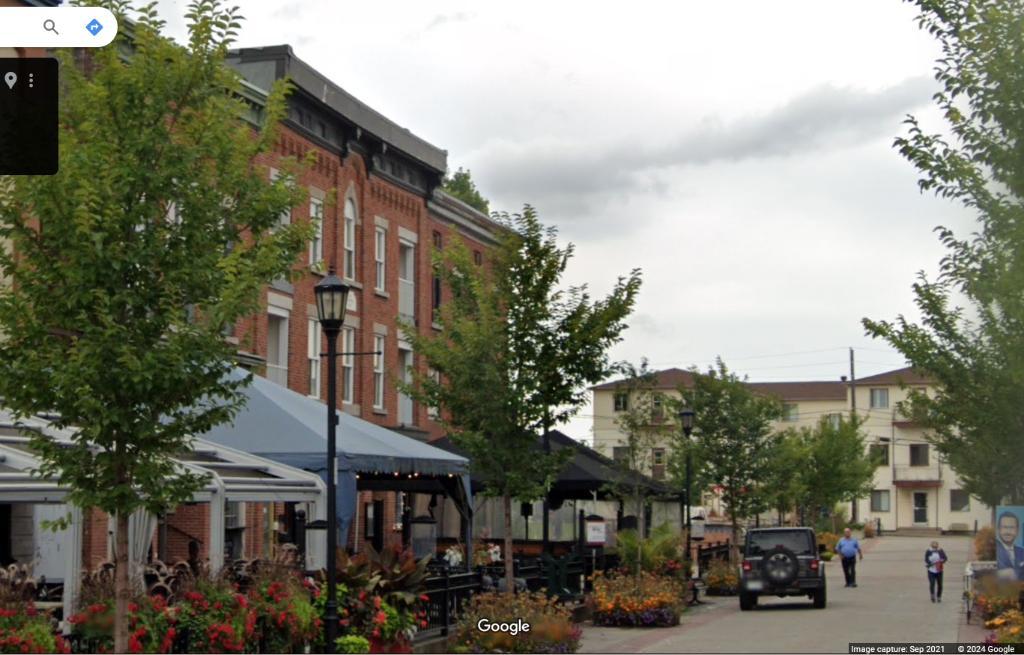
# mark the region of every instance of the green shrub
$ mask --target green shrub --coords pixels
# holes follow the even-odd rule
[[[48,615],[37,612],[33,604],[30,602],[17,607],[0,608],[0,653],[70,653],[69,649],[63,638],[56,633]]]
[[[617,535],[616,551],[619,556],[622,568],[635,572],[639,560],[641,571],[656,573],[663,572],[669,562],[679,562],[682,557],[682,538],[669,524],[662,524],[653,529],[649,538],[640,539],[636,530],[621,530]]]
[[[335,643],[336,645],[335,652],[345,654],[365,654],[370,652],[370,643],[366,638],[355,635],[347,635],[336,639]]]

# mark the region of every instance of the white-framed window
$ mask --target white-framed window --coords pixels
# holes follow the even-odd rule
[[[341,332],[342,372],[342,402],[351,404],[354,403],[354,355],[352,354],[355,350],[355,330],[351,327],[343,327]]]
[[[379,291],[386,291],[386,256],[387,230],[383,227],[377,226],[375,232],[375,268],[376,276],[375,289]]]
[[[970,496],[966,491],[959,489],[950,489],[950,512],[966,512],[970,511]]]
[[[380,354],[373,354],[373,363],[374,409],[384,409],[384,359],[385,337],[380,335],[374,335],[374,352]]]
[[[351,279],[355,279],[356,275],[356,255],[355,251],[356,231],[356,221],[357,211],[355,201],[349,197],[345,202],[344,211],[344,221],[343,242],[344,256],[343,271],[344,277]]]
[[[323,258],[323,239],[324,229],[323,225],[324,209],[324,204],[323,200],[315,197],[310,199],[310,219],[314,226],[314,234],[310,243],[309,256],[309,265],[316,266]]]
[[[309,396],[316,398],[320,398],[321,379],[321,361],[320,359],[322,330],[319,321],[315,319],[308,319],[307,355],[309,368]]]
[[[826,417],[830,425],[834,429],[839,429],[842,419],[842,413],[828,413]]]
[[[287,310],[271,307],[268,316],[267,349],[267,378],[282,386],[288,387],[288,353],[289,315]]]
[[[428,405],[427,410],[427,417],[432,420],[437,420],[440,415],[438,407],[433,405]],[[430,368],[428,370],[428,377],[436,383],[440,383],[440,374],[436,369]]]
[[[289,226],[291,222],[291,208],[283,210],[279,217],[278,223],[280,227]],[[270,168],[269,176],[272,183],[281,177],[281,172],[275,168]]]
[[[614,409],[615,412],[621,412],[628,411],[629,405],[629,397],[627,392],[616,392],[613,397]]]
[[[797,421],[799,416],[798,409],[798,404],[794,403],[787,403],[783,405],[783,420],[787,422],[793,422]]]
[[[889,408],[889,390],[886,388],[872,388],[870,391],[870,409],[885,409]]]
[[[890,494],[889,490],[872,490],[870,498],[870,511],[875,512],[890,512]]]

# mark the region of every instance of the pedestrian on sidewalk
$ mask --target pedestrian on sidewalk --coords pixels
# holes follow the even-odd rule
[[[846,583],[845,587],[857,587],[856,578],[856,565],[858,556],[863,561],[863,554],[859,542],[856,538],[852,537],[852,533],[850,528],[844,529],[844,537],[837,542],[834,550],[842,557],[842,566]]]
[[[948,561],[948,557],[937,541],[932,541],[929,548],[925,553],[925,564],[927,569],[931,602],[941,602],[943,583],[943,575],[944,563]]]

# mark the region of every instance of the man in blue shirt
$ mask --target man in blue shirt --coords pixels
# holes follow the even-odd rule
[[[847,527],[844,531],[844,537],[837,542],[835,550],[842,558],[842,566],[846,582],[846,587],[857,587],[856,580],[856,564],[858,555],[862,561],[863,555],[858,540],[852,537],[851,529]]]

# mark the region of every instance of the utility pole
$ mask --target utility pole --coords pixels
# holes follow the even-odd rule
[[[856,388],[855,365],[855,359],[854,350],[851,346],[849,349],[850,379],[850,396],[851,400],[850,411],[850,418],[851,422],[855,422],[857,417],[856,406]],[[851,521],[857,522],[858,518],[858,502],[856,498],[852,501],[851,516]]]

